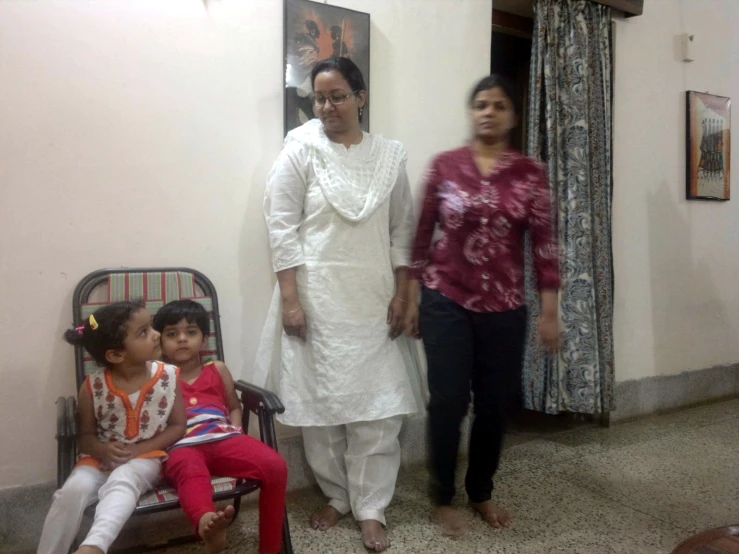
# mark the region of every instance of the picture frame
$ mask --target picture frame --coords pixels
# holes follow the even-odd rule
[[[693,91],[686,91],[686,198],[690,200],[705,200],[726,201],[730,200],[731,98]]]
[[[363,75],[369,93],[370,81],[370,14],[308,0],[284,0],[283,62],[284,76],[284,134],[315,117],[313,110],[313,96],[310,78],[312,68],[319,62],[335,56],[348,57],[357,64]],[[370,107],[368,102],[364,109],[362,130],[369,133]]]

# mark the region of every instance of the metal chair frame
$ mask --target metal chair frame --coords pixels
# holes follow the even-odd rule
[[[81,280],[75,289],[73,297],[73,326],[79,325],[83,305],[87,303],[93,291],[107,282],[110,275],[133,273],[184,272],[194,275],[195,284],[207,296],[212,298],[214,327],[217,359],[223,361],[224,355],[217,295],[214,285],[203,273],[192,269],[181,268],[120,268],[102,269],[89,274]],[[239,379],[234,383],[243,407],[243,428],[248,428],[251,413],[257,416],[261,442],[278,451],[274,415],[283,413],[285,409],[279,398],[273,393]],[[76,396],[61,397],[57,399],[57,485],[60,489],[69,476],[76,462],[77,454],[77,424],[78,418]],[[240,480],[232,490],[216,492],[213,497],[214,501],[233,500],[235,511],[234,522],[239,511],[242,497],[259,489],[259,481]],[[194,534],[143,547],[139,546],[116,552],[140,552],[188,543],[197,540]],[[133,515],[138,516],[180,508],[179,500],[171,500],[148,506],[137,506]],[[83,362],[84,352],[81,347],[75,347],[75,363],[77,390],[81,387],[86,377]],[[293,554],[288,521],[286,512],[284,525],[282,554]]]

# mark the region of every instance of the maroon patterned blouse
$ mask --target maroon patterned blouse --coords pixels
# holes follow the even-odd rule
[[[482,176],[475,164],[471,148],[466,147],[440,154],[432,163],[426,178],[426,192],[413,250],[412,277],[466,308],[476,312],[499,312],[519,309],[524,303],[524,237],[526,229],[530,230],[534,249],[534,261],[540,290],[555,290],[559,288],[558,248],[553,233],[550,190],[544,169],[531,159],[513,150],[504,152],[489,177]],[[432,246],[437,223],[442,235]]]

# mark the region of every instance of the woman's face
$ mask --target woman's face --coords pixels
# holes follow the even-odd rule
[[[327,134],[341,134],[359,129],[359,109],[364,107],[366,91],[360,91],[355,94],[341,73],[334,70],[317,74],[314,84],[314,112],[323,124]]]
[[[475,136],[484,142],[508,139],[512,130],[516,127],[518,120],[512,101],[500,87],[496,87],[478,93],[473,100],[471,110]]]

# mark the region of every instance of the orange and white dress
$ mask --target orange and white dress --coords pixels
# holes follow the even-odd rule
[[[102,442],[120,442],[126,444],[135,444],[152,438],[164,430],[174,404],[179,368],[160,362],[151,362],[151,379],[136,393],[128,394],[117,387],[110,371],[105,368],[87,377],[84,384],[92,397],[97,426],[97,437]],[[79,457],[78,465],[88,465],[102,470],[101,461],[84,454]],[[139,458],[159,458],[166,459],[167,455],[164,451],[158,450],[142,454]]]
[[[62,487],[55,492],[52,504],[44,523],[37,554],[56,554],[69,551],[77,535],[84,511],[91,503],[98,502],[93,523],[81,546],[96,547],[105,554],[133,512],[141,495],[156,486],[160,482],[162,463],[167,456],[164,451],[151,451],[118,466],[109,473],[100,460],[87,455],[80,456],[78,463]],[[97,424],[97,438],[105,443],[116,441],[125,444],[134,444],[152,438],[164,430],[174,405],[179,368],[159,362],[150,362],[151,379],[137,392],[128,394],[117,387],[109,370],[102,370],[87,377],[85,386],[92,398]]]

